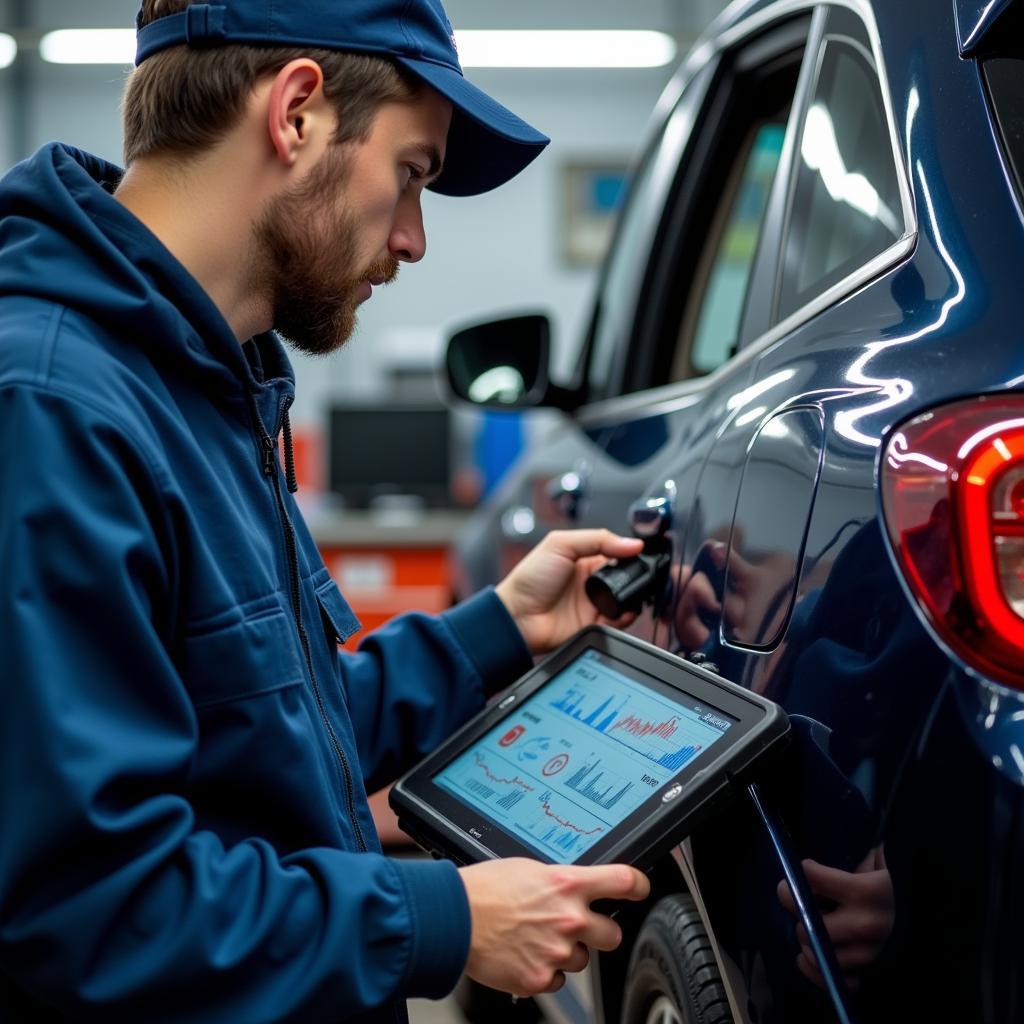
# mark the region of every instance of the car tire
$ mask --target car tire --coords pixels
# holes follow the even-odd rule
[[[639,933],[630,958],[621,1024],[732,1024],[733,1020],[726,992],[708,935],[693,899],[689,894],[673,894],[660,900],[647,917]]]

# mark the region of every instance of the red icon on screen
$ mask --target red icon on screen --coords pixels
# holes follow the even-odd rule
[[[499,741],[499,745],[503,747],[508,747],[518,739],[525,732],[525,727],[521,725],[516,725],[505,734]]]

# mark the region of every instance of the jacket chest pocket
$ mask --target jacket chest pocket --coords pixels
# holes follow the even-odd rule
[[[197,710],[231,701],[267,694],[305,683],[305,671],[292,620],[280,603],[276,601],[268,606],[246,612],[238,609],[232,620],[198,626],[187,633],[184,643],[182,672],[185,683]]]
[[[359,620],[341,594],[336,583],[328,576],[325,581],[317,585],[315,593],[325,632],[332,647],[338,644],[343,644],[361,628]]]

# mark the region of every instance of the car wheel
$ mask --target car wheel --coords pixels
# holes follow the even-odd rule
[[[630,958],[622,1019],[623,1024],[732,1024],[733,1020],[726,993],[708,935],[692,897],[687,894],[673,894],[659,901],[644,922]]]

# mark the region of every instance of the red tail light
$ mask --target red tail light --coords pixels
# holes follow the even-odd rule
[[[887,531],[910,587],[941,640],[970,666],[991,678],[1018,689],[1024,689],[1024,396],[988,396],[955,403],[916,417],[894,433],[883,453],[880,472],[883,510]]]

